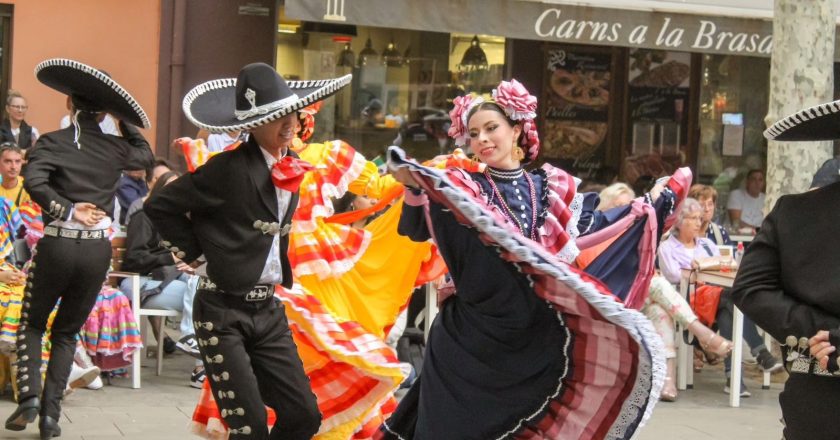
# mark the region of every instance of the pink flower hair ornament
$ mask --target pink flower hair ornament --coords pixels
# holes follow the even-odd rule
[[[523,133],[520,139],[520,146],[525,152],[524,162],[529,162],[535,159],[538,155],[540,143],[535,122],[536,115],[537,99],[527,91],[523,85],[513,78],[510,82],[502,81],[497,88],[492,91],[492,102],[496,103],[504,112],[508,118],[521,124]],[[471,110],[476,106],[487,101],[482,97],[474,94],[470,94],[453,99],[454,108],[450,113],[451,125],[448,133],[454,140],[456,146],[465,146],[469,144],[468,124],[468,117]]]
[[[485,100],[480,96],[473,93],[466,95],[457,97],[453,100],[454,108],[449,112],[451,124],[447,134],[454,139],[455,145],[460,147],[469,145],[469,139],[467,121],[470,110],[477,105],[481,104]]]

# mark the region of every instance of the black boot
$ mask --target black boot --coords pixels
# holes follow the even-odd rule
[[[40,401],[38,397],[32,397],[20,403],[14,412],[10,415],[6,421],[5,426],[6,430],[21,431],[26,429],[26,425],[34,421],[38,414],[40,409]]]
[[[61,430],[58,424],[57,420],[49,416],[41,416],[39,423],[40,437],[41,440],[49,440],[55,437],[59,437],[61,434]]]

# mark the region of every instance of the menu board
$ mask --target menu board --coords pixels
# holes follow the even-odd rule
[[[627,140],[628,150],[623,165],[622,173],[628,181],[634,182],[634,178],[645,175],[656,176],[668,174],[685,161],[685,148],[687,141],[687,129],[691,54],[687,53],[644,49],[631,50],[629,55],[628,90],[628,121]]]
[[[544,106],[542,132],[542,156],[581,178],[586,178],[603,166],[606,156],[606,142],[608,131],[612,56],[610,52],[593,48],[559,48],[546,50],[546,83],[541,101]]]

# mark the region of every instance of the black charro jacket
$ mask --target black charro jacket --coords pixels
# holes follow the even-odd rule
[[[222,290],[231,295],[244,295],[257,283],[265,265],[273,238],[255,226],[255,222],[279,222],[281,226],[289,225],[298,201],[298,193],[293,193],[283,219],[278,219],[278,202],[268,167],[258,145],[253,137],[237,149],[218,154],[193,173],[182,176],[150,197],[144,205],[144,210],[160,233],[166,246],[176,253],[183,252],[182,260],[190,264],[203,254],[207,261],[207,276]],[[289,241],[287,233],[279,238],[284,287],[292,287],[292,274],[287,255]]]

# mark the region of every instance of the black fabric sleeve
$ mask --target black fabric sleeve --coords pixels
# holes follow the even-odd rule
[[[782,197],[764,221],[760,230],[750,245],[742,260],[732,291],[732,296],[736,305],[760,327],[768,332],[778,341],[785,341],[787,336],[810,337],[814,335],[820,330],[831,329],[840,327],[840,319],[815,306],[801,302],[784,291],[781,276],[781,266],[777,224],[784,218],[786,197]]]
[[[402,209],[402,211],[398,226],[398,233],[416,242],[424,242],[431,238],[427,225],[424,205],[414,206],[404,203]],[[411,191],[415,196],[420,194],[415,190],[407,187],[407,191]]]
[[[176,264],[170,251],[161,249],[158,241],[156,231],[146,215],[141,210],[132,217],[126,233],[126,250],[123,263],[123,270],[135,272],[145,275],[158,267]]]
[[[73,202],[58,194],[49,184],[50,175],[59,167],[52,151],[56,146],[55,141],[49,136],[41,136],[34,147],[27,152],[27,163],[23,170],[24,180],[24,187],[31,197],[46,213],[50,213],[53,205],[58,204],[65,208],[65,213],[55,212],[56,217],[69,214]]]
[[[149,144],[137,128],[120,120],[119,127],[123,137],[132,147],[127,149],[128,151],[125,161],[124,169],[132,170],[147,169],[151,167],[154,163],[154,156]]]
[[[224,174],[225,164],[218,157],[212,159],[194,173],[184,175],[179,178],[148,198],[143,209],[164,240],[169,242],[185,254],[182,260],[188,264],[196,260],[203,252],[199,241],[193,229],[193,225],[188,214],[206,212],[221,207],[225,201],[217,195],[217,191],[212,183],[224,181]]]

